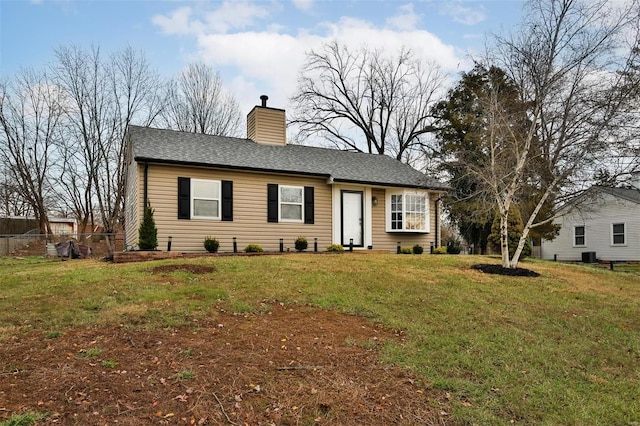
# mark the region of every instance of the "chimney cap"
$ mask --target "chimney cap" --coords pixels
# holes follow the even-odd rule
[[[267,105],[268,96],[266,95],[261,95],[260,97],[261,101],[261,105],[262,107],[266,107]]]

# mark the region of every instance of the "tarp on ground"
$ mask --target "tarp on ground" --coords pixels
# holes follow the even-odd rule
[[[82,259],[86,258],[91,255],[92,252],[91,247],[77,243],[72,240],[67,240],[55,244],[55,246],[58,256],[63,258]]]

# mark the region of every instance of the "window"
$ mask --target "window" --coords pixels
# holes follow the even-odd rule
[[[191,179],[192,218],[220,219],[220,181],[215,181],[195,179]]]
[[[178,219],[206,219],[228,221],[233,221],[233,181],[217,180],[193,179],[186,177],[178,177]]]
[[[613,224],[612,225],[612,244],[615,245],[625,245],[625,224],[623,223],[615,223]]]
[[[387,232],[429,232],[428,223],[429,216],[428,211],[428,193],[420,192],[403,191],[390,194],[387,198],[388,202],[387,227]]]
[[[393,194],[391,197],[391,229],[395,230],[399,230],[403,229],[403,196],[400,194]]]
[[[585,235],[586,237],[585,230],[585,226],[575,226],[574,229],[574,246],[585,246],[586,244]]]
[[[304,187],[283,186],[279,186],[279,203],[280,221],[286,221],[303,222],[303,206],[304,202],[303,191]]]
[[[267,184],[267,221],[276,223],[279,222],[302,222],[306,224],[314,224],[314,187],[310,186],[298,187],[300,186],[289,186],[274,184]]]

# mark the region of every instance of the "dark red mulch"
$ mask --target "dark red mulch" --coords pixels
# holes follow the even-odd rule
[[[472,265],[472,269],[478,270],[484,273],[499,275],[513,276],[526,277],[538,277],[541,275],[534,271],[528,269],[522,268],[505,268],[500,265],[494,264],[475,264],[477,265]]]

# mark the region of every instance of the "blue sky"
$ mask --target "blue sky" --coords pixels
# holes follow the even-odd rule
[[[295,87],[296,76],[304,59],[304,52],[319,47],[324,42],[335,39],[355,47],[362,45],[394,51],[404,46],[410,47],[421,59],[438,63],[446,73],[455,73],[469,69],[470,55],[481,53],[487,34],[512,30],[520,18],[523,1],[517,0],[423,0],[419,1],[339,0],[184,1],[176,0],[108,0],[103,1],[77,0],[0,0],[0,78],[10,78],[23,67],[42,68],[53,59],[56,46],[74,44],[82,46],[99,45],[105,54],[129,46],[143,51],[154,68],[164,76],[172,76],[190,62],[202,61],[219,70],[227,87],[239,101],[242,111],[246,113],[262,93],[270,95],[269,106],[286,108]]]

